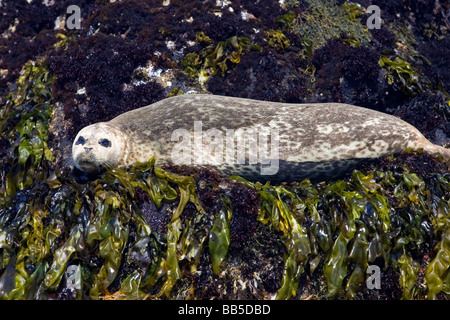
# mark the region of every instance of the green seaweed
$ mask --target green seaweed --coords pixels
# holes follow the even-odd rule
[[[424,26],[423,35],[428,38],[430,39],[434,37],[438,39],[439,40],[443,40],[448,35],[449,31],[449,27],[444,25],[440,25],[425,23]]]
[[[128,223],[131,213],[127,212],[126,207],[121,206],[119,195],[112,192],[107,192],[103,190],[99,190],[95,196],[97,204],[97,216],[94,221],[87,229],[86,243],[91,247],[98,243],[99,255],[104,259],[104,263],[101,267],[95,278],[89,293],[90,299],[98,299],[98,294],[106,289],[112,283],[116,276],[121,263],[122,253],[127,242],[129,231]]]
[[[289,12],[282,15],[277,18],[277,22],[282,26],[283,30],[290,31],[292,31],[297,24],[297,17],[295,16],[295,12],[291,11],[289,11]]]
[[[198,73],[200,69],[203,64],[201,58],[198,53],[196,53],[192,52],[185,55],[182,60],[181,64],[185,72],[192,78],[198,77]]]
[[[165,265],[166,270],[168,279],[165,283],[163,288],[161,291],[167,296],[169,296],[171,290],[176,281],[181,277],[178,261],[177,252],[177,244],[181,234],[181,223],[180,216],[189,199],[190,194],[189,189],[180,189],[180,197],[179,204],[176,210],[173,215],[171,220],[168,226],[167,239],[167,257]],[[164,177],[164,172],[161,172],[159,176]],[[178,179],[176,180],[180,183],[185,182]]]
[[[221,41],[214,45],[212,40],[202,32],[196,34],[196,39],[198,43],[207,43],[206,47],[198,52],[192,52],[185,55],[181,62],[184,72],[192,78],[197,79],[202,86],[208,80],[208,73],[216,76],[219,72],[223,77],[231,64],[238,64],[242,56],[243,55],[251,50],[262,50],[258,45],[253,44],[251,40],[245,37],[241,37],[233,36],[225,41]]]
[[[366,207],[366,200],[360,192],[356,191],[344,191],[348,186],[343,183],[339,182],[328,187],[324,190],[335,202],[335,196],[339,197],[344,205],[345,217],[345,223],[341,229],[338,236],[331,249],[329,257],[325,262],[324,269],[325,278],[327,279],[328,289],[328,293],[330,297],[336,296],[342,286],[344,278],[346,277],[350,261],[350,253],[352,253],[352,259],[358,268],[354,270],[355,274],[349,278],[355,282],[359,282],[357,275],[359,268],[363,270],[367,269],[367,258],[361,256],[361,246],[366,249],[365,253],[367,256],[367,250],[368,246],[365,246],[366,239],[363,226],[358,230],[357,240],[353,241],[361,216]],[[354,295],[353,282],[349,282],[347,286],[351,288],[349,294]],[[361,178],[360,172],[355,171],[353,175]],[[351,251],[347,250],[348,245],[353,242]],[[362,177],[365,181],[368,177]],[[331,208],[334,205],[330,203]]]
[[[281,30],[274,30],[270,29],[272,30],[266,31],[266,38],[270,47],[272,47],[278,50],[285,50],[290,47],[291,44],[289,39],[283,34]]]
[[[271,186],[267,184],[263,186],[255,183],[252,187],[257,189],[262,199],[261,209],[258,218],[262,223],[269,224],[277,231],[281,233],[283,241],[287,250],[285,257],[285,266],[280,288],[277,293],[276,299],[287,299],[296,294],[299,279],[305,267],[311,252],[309,241],[306,229],[299,223],[297,215],[307,207],[306,203],[293,193],[281,186]],[[309,201],[308,206],[315,206]],[[296,208],[295,212],[292,207]],[[235,179],[242,180],[235,177]],[[289,206],[286,201],[290,204]]]
[[[288,31],[292,31],[296,25],[297,23],[296,18],[297,20],[295,13],[292,11],[278,17],[277,20],[277,22],[281,25],[284,30]]]
[[[32,183],[35,171],[43,159],[47,161],[53,161],[53,153],[47,148],[48,130],[48,124],[52,113],[53,107],[51,103],[51,96],[49,86],[55,77],[49,77],[48,72],[44,65],[32,62],[24,66],[23,73],[17,81],[18,88],[6,97],[5,105],[0,110],[0,127],[3,133],[4,131],[11,146],[15,146],[13,152],[19,156],[14,159],[6,178],[6,195],[14,195],[18,190],[22,190],[28,185]]]
[[[450,224],[450,211],[449,180],[450,177],[446,177],[440,177],[439,182],[444,189],[442,190],[447,196],[442,198],[440,202],[436,205],[437,209],[431,217],[430,217],[436,233],[441,233],[441,239],[434,248],[435,256],[428,266],[425,275],[425,277],[428,287],[427,299],[436,299],[439,292],[443,292],[450,295],[450,279],[448,275],[450,272]]]
[[[402,299],[409,300],[414,299],[417,292],[418,283],[417,276],[420,266],[417,262],[413,260],[411,256],[410,256],[404,252],[400,258],[396,261],[399,265],[400,279],[400,285],[402,289]],[[431,282],[428,282],[429,287]]]
[[[46,146],[48,126],[52,113],[51,95],[48,89],[52,81],[44,65],[29,63],[24,68],[23,75],[1,109],[2,138],[6,143],[5,159],[0,165],[0,299],[44,299],[67,292],[77,299],[155,299],[180,297],[180,284],[186,285],[202,266],[201,259],[206,255],[210,258],[213,276],[221,278],[228,267],[226,263],[231,235],[229,225],[232,214],[230,199],[223,194],[219,205],[207,214],[196,193],[196,181],[193,177],[175,174],[155,166],[155,160],[137,164],[129,170],[113,168],[94,180],[81,184],[69,176],[57,175],[53,168],[54,157]],[[353,298],[365,293],[364,282],[368,265],[384,263],[384,270],[392,270],[399,275],[398,286],[402,291],[402,299],[439,299],[450,295],[450,236],[450,177],[448,173],[427,175],[426,179],[405,167],[397,172],[372,170],[368,172],[354,171],[351,177],[341,180],[316,183],[306,180],[297,183],[277,185],[253,183],[237,177],[232,178],[257,192],[261,200],[257,221],[266,225],[272,234],[283,242],[285,250],[279,254],[283,256],[284,268],[276,295],[277,299],[303,298],[304,284],[313,281],[319,288],[312,298]],[[158,210],[165,208],[170,216],[167,233],[160,234],[151,229],[135,198],[143,192]],[[78,266],[78,289],[69,288],[67,280],[67,267]],[[435,243],[434,250],[426,249],[430,243]],[[191,283],[190,287],[194,293],[195,285]]]
[[[350,4],[346,3],[341,6],[337,5],[335,1],[331,0],[307,0],[308,10],[299,14],[296,19],[290,14],[277,18],[282,22],[284,26],[299,34],[301,38],[307,39],[310,43],[313,51],[325,45],[328,40],[341,37],[343,35],[352,36],[346,40],[356,46],[364,45],[370,43],[371,37],[367,27],[361,24],[359,17],[363,12],[362,8],[355,4]]]
[[[365,271],[368,266],[368,253],[369,243],[367,239],[368,234],[367,229],[363,224],[359,223],[359,227],[355,238],[353,246],[350,251],[348,257],[354,268],[349,277],[347,283],[345,287],[346,292],[349,299],[353,299],[357,293],[360,289],[361,285],[365,279]]]
[[[417,72],[406,59],[401,57],[397,56],[392,59],[382,55],[379,60],[379,65],[387,71],[384,75],[389,85],[393,85],[395,81],[399,81],[402,87],[407,93],[411,95],[415,95],[423,91],[422,85],[419,81]]]
[[[234,64],[238,64],[243,54],[251,50],[262,50],[259,46],[252,43],[252,42],[249,38],[233,36],[225,41],[220,41],[217,45],[214,51],[210,54],[206,56],[204,67],[207,68],[209,67],[212,74],[215,75],[220,71],[222,76],[225,76],[225,74],[228,69],[228,61]]]
[[[70,259],[72,255],[76,250],[76,245],[79,240],[81,236],[81,230],[79,226],[75,226],[64,245],[57,249],[54,254],[54,259],[52,264],[49,269],[46,273],[43,282],[45,288],[52,289],[56,289],[60,282],[67,266],[67,264]]]
[[[213,40],[202,31],[197,33],[196,34],[196,41],[199,43],[211,44],[214,43],[214,40]]]
[[[123,280],[121,287],[119,291],[119,294],[121,298],[129,300],[139,300],[144,298],[145,294],[140,290],[141,278],[140,274],[136,269],[135,271],[128,276],[128,277]]]
[[[212,264],[213,272],[218,276],[220,266],[227,254],[230,241],[229,221],[231,220],[232,215],[231,204],[229,203],[229,199],[225,198],[223,201],[225,205],[218,213],[215,219],[209,235],[209,250]]]
[[[426,275],[425,275],[428,287],[427,299],[436,299],[438,293],[442,291],[449,295],[449,289],[448,274],[446,277],[445,274],[449,272],[450,258],[450,238],[448,230],[443,236],[443,239],[439,242],[435,249],[437,251],[436,256],[430,263],[426,271]]]
[[[416,174],[404,172],[398,181],[391,172],[374,171],[365,175],[361,171],[354,170],[350,184],[342,180],[326,185],[313,185],[307,180],[290,188],[251,183],[237,177],[231,177],[257,190],[263,200],[258,220],[280,232],[286,248],[285,265],[282,282],[277,295],[278,299],[287,299],[297,294],[298,281],[305,267],[309,262],[311,274],[317,265],[323,263],[323,272],[328,290],[328,298],[338,297],[344,290],[347,298],[352,299],[358,294],[364,284],[367,267],[378,258],[383,258],[386,268],[392,267],[400,273],[399,286],[402,290],[404,299],[416,299],[423,296],[424,291],[419,290],[418,262],[412,259],[409,252],[419,252],[427,234],[426,223],[428,218],[443,230],[447,230],[449,201],[448,196],[448,180],[443,176],[436,177],[436,182],[447,196],[434,198],[435,206],[441,209],[430,211],[430,191],[426,189],[424,181]],[[435,300],[437,293],[446,291],[448,287],[448,240],[444,234],[436,247],[437,255],[427,268],[426,284],[429,288],[428,297]],[[396,207],[388,199],[396,196]],[[327,208],[319,211],[318,207]]]

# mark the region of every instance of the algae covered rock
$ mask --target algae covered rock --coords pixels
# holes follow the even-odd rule
[[[123,112],[158,101],[170,95],[194,92],[206,92],[281,102],[346,102],[395,114],[416,126],[434,143],[447,145],[450,137],[447,56],[435,53],[448,47],[448,23],[442,15],[431,14],[449,9],[442,0],[429,7],[422,2],[380,1],[384,18],[381,30],[366,28],[368,0],[352,3],[345,1],[188,1],[62,1],[54,4],[3,0],[1,5],[0,72],[0,299],[448,299],[450,292],[450,176],[446,164],[424,152],[388,156],[366,163],[347,175],[328,181],[300,181],[288,184],[265,184],[236,177],[220,177],[213,170],[184,167],[154,167],[154,158],[127,171],[112,168],[101,175],[86,175],[72,168],[69,148],[78,130],[87,124],[110,119]],[[54,29],[56,18],[63,22],[69,2],[81,8],[81,30]],[[32,20],[35,12],[39,12],[39,20]]]

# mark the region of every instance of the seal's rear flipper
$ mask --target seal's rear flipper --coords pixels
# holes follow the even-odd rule
[[[447,149],[441,146],[440,146],[430,143],[423,145],[423,150],[428,153],[439,156],[443,157],[443,162],[447,164],[447,166],[450,166],[450,149]]]

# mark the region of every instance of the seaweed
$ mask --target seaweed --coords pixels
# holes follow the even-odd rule
[[[289,31],[293,31],[295,26],[296,26],[296,17],[295,13],[296,12],[290,11],[287,13],[282,15],[277,18],[277,22],[280,24],[283,29]]]
[[[300,276],[309,263],[309,270],[313,271],[318,263],[316,257],[323,263],[323,273],[328,287],[328,297],[333,298],[345,291],[348,298],[354,298],[364,281],[367,267],[381,257],[384,261],[385,270],[389,267],[396,268],[400,274],[399,285],[402,289],[404,299],[424,297],[425,292],[418,289],[418,263],[406,252],[411,252],[415,255],[419,252],[426,241],[428,230],[427,222],[429,218],[437,232],[440,228],[432,218],[441,209],[430,211],[430,200],[434,207],[448,208],[448,195],[441,197],[431,197],[430,191],[426,189],[423,180],[416,175],[403,172],[399,182],[391,172],[374,171],[366,175],[355,169],[349,182],[339,181],[325,185],[313,185],[307,180],[290,187],[264,185],[251,183],[235,176],[234,178],[257,190],[263,201],[258,221],[269,225],[280,233],[286,247],[285,266],[282,283],[277,295],[278,299],[286,299],[296,295]],[[447,259],[446,235],[442,233],[442,238],[437,247],[436,261],[430,264],[427,271],[429,285],[428,298],[436,298],[436,293],[444,290],[445,272],[448,268]],[[438,178],[444,189],[449,188],[446,174]]]
[[[356,4],[349,4],[337,5],[335,1],[323,0],[307,0],[308,10],[301,13],[297,21],[297,25],[291,28],[302,37],[311,41],[313,51],[323,46],[328,41],[334,38],[338,38],[343,34],[350,35],[351,42],[357,46],[369,43],[371,38],[367,28],[363,26],[358,18],[363,12],[361,8]],[[292,17],[285,18],[280,21],[288,20],[287,26],[292,25]]]
[[[436,144],[443,145],[449,142],[444,138],[450,136],[450,128],[445,120],[448,117],[450,109],[447,103],[448,99],[445,95],[439,92],[434,94],[426,91],[425,93],[419,94],[405,104],[401,105],[395,110],[394,114],[414,126],[429,140]]]
[[[230,237],[229,222],[232,217],[232,212],[229,202],[218,214],[215,219],[209,236],[209,249],[213,271],[216,275],[219,273],[219,269],[220,265],[224,259],[227,254],[230,242]]]
[[[447,293],[450,285],[448,273],[448,267],[450,263],[450,240],[448,234],[448,228],[441,240],[436,247],[436,256],[430,263],[426,271],[426,275],[425,275],[429,290],[427,294],[427,299],[436,299],[438,293],[442,291]]]
[[[67,162],[59,153],[80,127],[91,122],[109,119],[120,113],[161,99],[170,91],[172,95],[185,91],[184,83],[175,83],[180,89],[171,91],[138,72],[145,64],[160,69],[184,70],[190,77],[202,79],[202,84],[214,93],[266,100],[295,102],[321,100],[350,102],[363,106],[388,110],[417,126],[431,140],[440,144],[448,143],[448,87],[445,50],[445,16],[434,14],[422,1],[409,3],[411,10],[406,12],[400,2],[387,2],[383,12],[383,29],[367,31],[361,6],[340,1],[286,1],[284,8],[276,2],[265,3],[243,0],[218,8],[213,2],[172,0],[170,6],[161,6],[160,1],[123,1],[111,3],[83,1],[82,31],[52,30],[55,18],[65,12],[67,1],[51,4],[2,1],[0,81],[1,88],[0,129],[0,299],[270,299],[326,299],[448,299],[450,286],[449,257],[449,233],[450,177],[444,163],[425,153],[412,152],[383,158],[363,166],[341,180],[312,183],[308,180],[289,184],[272,185],[245,181],[240,178],[222,178],[210,169],[155,167],[152,159],[127,171],[115,168],[95,177],[60,168]],[[382,268],[380,291],[364,287],[369,265]],[[435,12],[444,13],[441,1]],[[408,30],[409,18],[417,20]]]
[[[343,75],[351,81],[359,82],[363,81],[368,82],[372,79],[377,79],[380,69],[378,63],[379,59],[379,55],[371,49],[363,47],[358,47],[356,48],[350,48],[345,54],[342,59],[342,71]]]
[[[251,51],[247,54],[243,56],[240,63],[236,69],[225,77],[210,77],[206,85],[207,90],[214,94],[243,97],[269,101],[288,102],[296,102],[305,101],[307,94],[307,88],[306,84],[310,82],[309,78],[296,68],[291,67],[296,65],[307,67],[300,62],[301,58],[294,52],[285,55],[271,48],[260,51]]]
[[[192,53],[187,53],[184,57],[181,62],[181,64],[184,70],[187,74],[189,76],[192,78],[196,78],[200,74],[201,70],[200,68],[201,68],[203,64],[200,57],[198,53],[196,53],[190,52]]]
[[[244,52],[248,52],[250,50],[262,50],[259,46],[252,43],[250,39],[243,37],[238,37],[234,36],[224,41],[218,43],[213,53],[207,56],[205,62],[205,67],[210,67],[211,73],[215,76],[220,70],[223,77],[228,69],[227,62],[228,61],[237,65],[240,62],[241,56]]]
[[[290,47],[291,44],[289,39],[283,34],[281,30],[270,30],[266,32],[266,35],[269,46],[274,48],[278,50],[284,50]]]
[[[177,173],[154,166],[154,158],[147,163],[138,164],[129,171],[113,168],[99,178],[80,184],[70,176],[54,176],[50,163],[55,160],[41,157],[35,168],[43,176],[2,195],[3,209],[0,213],[2,228],[0,234],[2,273],[0,280],[3,299],[47,298],[55,294],[60,298],[121,299],[172,298],[195,286],[184,274],[191,274],[200,268],[212,268],[211,278],[216,277],[225,281],[233,269],[229,264],[234,248],[248,248],[252,231],[240,240],[235,237],[239,233],[233,223],[255,225],[253,232],[260,230],[258,224],[267,225],[284,245],[284,267],[277,287],[268,285],[278,299],[288,299],[301,294],[306,289],[300,279],[319,274],[326,284],[328,298],[342,297],[353,298],[360,294],[369,264],[383,262],[385,271],[390,268],[399,273],[398,283],[405,299],[428,297],[433,299],[446,292],[448,285],[448,217],[450,186],[448,172],[431,174],[425,182],[418,174],[408,172],[407,167],[390,172],[389,163],[366,172],[354,171],[349,179],[313,184],[308,180],[288,185],[273,185],[248,182],[238,177],[220,178],[208,171]],[[17,91],[45,105],[52,98],[44,88],[49,86],[46,68],[31,66],[27,67],[16,93],[9,96],[18,98]],[[142,209],[143,201],[152,201],[154,209],[165,213],[169,218],[163,234],[151,228]],[[419,266],[426,253],[433,257],[426,269],[424,280],[419,279]],[[78,267],[78,287],[71,286],[67,272],[69,266]],[[27,123],[14,118],[15,105],[11,103],[10,112],[1,111],[19,124]],[[22,108],[19,113],[25,120],[35,109]],[[426,245],[433,242],[437,242],[435,255]],[[8,153],[8,157],[19,159],[19,155]],[[238,246],[232,247],[233,241],[238,241]],[[15,285],[8,283],[13,276]],[[36,191],[42,196],[35,199]],[[315,298],[322,298],[319,291]]]
[[[10,148],[10,153],[11,162],[8,162],[5,154],[2,154],[5,160],[1,166],[7,176],[3,176],[5,194],[9,196],[14,195],[17,191],[22,190],[28,185],[32,183],[35,178],[45,178],[40,175],[36,175],[35,170],[37,170],[43,160],[49,162],[53,162],[53,152],[47,147],[48,131],[48,125],[53,109],[52,100],[49,85],[55,78],[49,76],[49,72],[44,65],[31,62],[24,66],[24,71],[17,81],[18,87],[16,91],[11,93],[6,97],[6,101],[1,110],[0,115],[0,126],[3,132],[7,132],[1,139],[6,139]]]
[[[394,84],[394,81],[399,81],[403,89],[409,94],[414,95],[423,92],[423,89],[415,69],[411,65],[408,61],[401,57],[397,56],[395,58],[391,59],[385,56],[380,56],[379,65],[387,71],[384,76],[386,79],[389,85]]]
[[[424,74],[430,79],[441,92],[446,93],[447,97],[450,90],[450,71],[446,67],[450,62],[449,57],[446,53],[450,48],[450,37],[447,36],[444,40],[431,40],[427,42],[422,42],[418,45],[418,49],[420,53],[424,55],[430,61],[431,65],[426,65],[426,69],[424,70]]]
[[[198,52],[191,52],[186,54],[182,59],[181,64],[186,74],[191,78],[196,79],[201,87],[208,81],[209,75],[216,76],[219,72],[223,78],[231,64],[239,64],[242,56],[246,54],[251,50],[262,50],[258,45],[253,44],[249,38],[233,36],[225,41],[220,41],[214,46],[213,41],[203,33],[198,33],[196,37],[198,43],[206,43],[209,45]]]
[[[93,5],[93,0],[66,0],[48,4],[41,2],[35,2],[4,0],[1,8],[2,18],[0,22],[0,32],[2,36],[0,40],[0,55],[3,57],[0,60],[0,73],[5,70],[5,75],[0,77],[0,97],[3,98],[9,91],[9,86],[15,82],[18,78],[23,65],[30,60],[35,60],[36,56],[41,55],[51,48],[56,41],[55,35],[59,30],[54,30],[56,18],[65,14],[68,5],[73,4],[83,7],[82,14],[83,18],[89,12]]]

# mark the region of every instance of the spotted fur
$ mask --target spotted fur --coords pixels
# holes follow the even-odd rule
[[[172,133],[177,129],[186,129],[193,135],[194,121],[201,121],[203,133],[210,129],[226,130],[249,129],[257,131],[278,129],[279,135],[279,172],[274,176],[261,177],[260,166],[248,164],[250,148],[246,147],[246,164],[206,161],[202,165],[210,165],[224,175],[240,175],[253,180],[295,180],[307,177],[325,178],[335,176],[352,168],[361,160],[377,158],[383,155],[404,152],[408,147],[414,150],[421,149],[431,153],[440,153],[448,160],[450,156],[450,150],[430,143],[416,128],[396,117],[368,109],[340,103],[298,104],[288,104],[212,95],[182,95],[162,100],[154,104],[125,113],[107,122],[108,126],[114,127],[126,137],[127,145],[113,144],[112,148],[122,148],[121,156],[106,164],[127,167],[138,161],[144,162],[154,155],[159,166],[172,162],[172,150],[177,141],[171,141]],[[74,142],[73,157],[76,166],[82,160],[95,162],[95,155],[102,153],[101,147],[96,144],[89,157],[85,156],[82,148],[76,148],[75,144],[79,136],[89,135],[93,141],[103,138],[95,134],[100,123],[89,126],[81,130]],[[102,166],[102,160],[92,166],[77,166],[82,170],[88,171]],[[111,132],[111,140],[115,140],[116,132]]]

